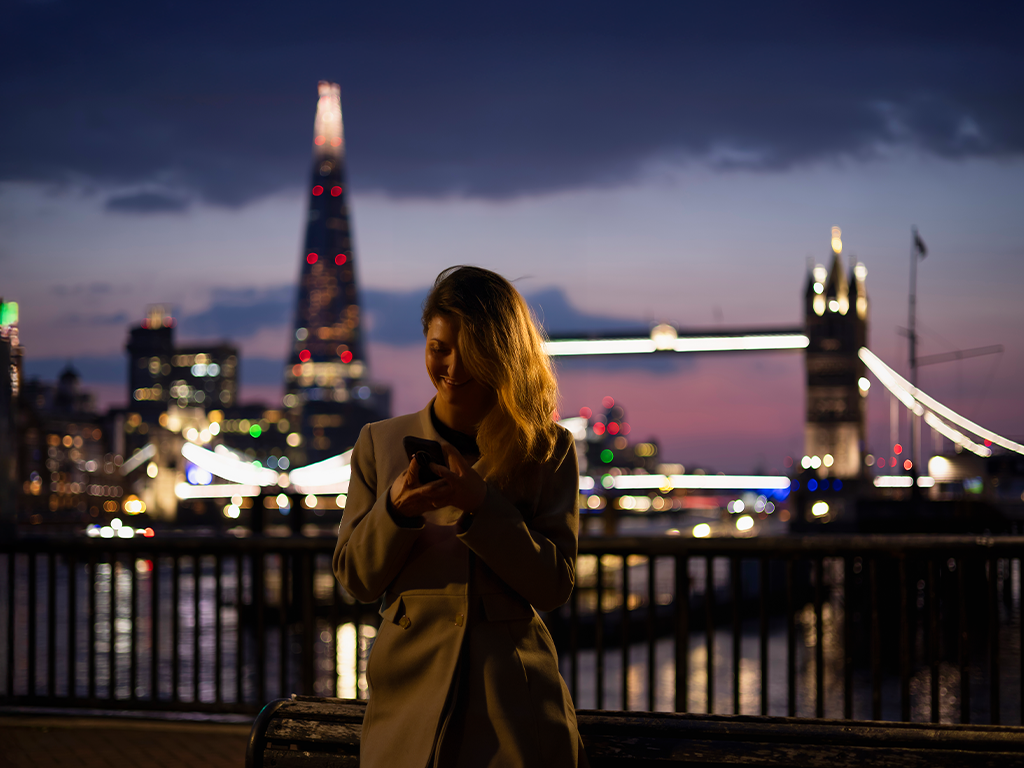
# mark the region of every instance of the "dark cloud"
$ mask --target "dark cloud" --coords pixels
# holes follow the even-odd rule
[[[501,197],[631,182],[653,161],[700,162],[720,168],[785,169],[802,163],[874,156],[897,147],[910,147],[948,158],[1018,155],[1024,150],[1024,50],[1017,39],[1024,9],[1020,4],[866,3],[844,6],[797,3],[526,3],[506,6],[471,3],[419,4],[310,3],[247,8],[178,4],[171,8],[110,4],[99,8],[53,4],[15,7],[0,34],[0,93],[9,118],[0,123],[0,179],[172,186],[218,204],[237,205],[306,182],[317,78],[342,82],[352,189],[397,195]]]
[[[127,313],[122,311],[108,314],[86,314],[75,312],[64,314],[58,318],[57,323],[61,325],[123,325],[128,323],[129,318]]]
[[[210,308],[201,312],[179,318],[179,336],[225,339],[246,338],[265,328],[273,328],[285,326],[292,320],[297,290],[293,284],[269,289],[243,288],[217,288],[213,290]]]
[[[140,192],[112,197],[107,200],[105,206],[106,210],[119,213],[134,213],[143,214],[166,213],[182,213],[189,207],[189,200],[182,197],[153,192]]]

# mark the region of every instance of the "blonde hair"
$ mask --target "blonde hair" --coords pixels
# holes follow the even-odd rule
[[[476,436],[484,477],[501,485],[510,483],[526,463],[546,461],[554,451],[558,428],[553,419],[557,404],[558,389],[548,356],[543,349],[544,337],[523,297],[504,277],[485,269],[469,266],[454,266],[440,272],[424,304],[422,319],[425,334],[435,316],[448,315],[460,318],[459,345],[465,367],[476,380],[496,391],[496,404],[481,422]]]

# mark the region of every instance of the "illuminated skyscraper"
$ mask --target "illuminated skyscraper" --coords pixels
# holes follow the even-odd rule
[[[809,343],[806,353],[807,380],[805,450],[807,456],[822,459],[818,472],[822,477],[857,478],[864,470],[863,457],[866,419],[866,370],[858,355],[859,348],[867,345],[867,296],[865,282],[867,271],[863,264],[858,263],[848,276],[843,270],[841,231],[835,226],[832,236],[832,267],[815,266],[809,276],[805,297],[805,320]]]
[[[369,384],[355,271],[356,266],[347,201],[344,140],[339,85],[321,80],[314,130],[312,174],[309,189],[309,210],[302,260],[291,353],[285,372],[285,405],[301,425],[301,441],[291,446],[308,461],[338,453],[353,444],[362,423],[387,416],[388,390]]]

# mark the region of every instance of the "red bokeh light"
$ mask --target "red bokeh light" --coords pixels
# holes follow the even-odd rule
[[[587,419],[591,418],[592,412],[590,408],[584,406],[580,409],[579,414],[580,417]]]
[[[316,263],[318,259],[318,255],[315,253],[309,253],[306,260],[310,264]]]
[[[890,467],[894,468],[897,464],[897,460],[895,457],[891,457]]]
[[[300,350],[299,357],[302,362],[309,362],[311,355],[309,350]]]
[[[347,259],[346,255],[342,253],[336,255],[335,260],[336,265],[342,265],[346,263]]]
[[[147,527],[143,532],[144,537],[150,538],[155,536],[155,532],[153,528]]]
[[[604,408],[609,409],[615,406],[615,400],[609,396],[607,396],[602,399],[602,404]]]
[[[620,430],[622,435],[628,435],[631,429],[629,423],[622,423]]]
[[[619,424],[615,422],[610,422],[607,427],[607,432],[612,435],[615,435],[619,433]]]
[[[349,363],[353,360],[353,355],[351,351],[347,350],[341,353],[340,358],[342,363]]]
[[[991,447],[992,443],[990,439],[984,439],[983,443],[985,447]]]
[[[302,367],[299,363],[293,366],[292,371],[293,376],[298,377],[302,374]]]
[[[598,435],[603,435],[605,432],[605,425],[599,422],[598,422],[593,425],[594,433]]]
[[[341,144],[341,138],[339,137],[333,137],[331,141],[331,146],[336,147],[340,146]]]
[[[786,456],[783,463],[786,468],[790,468],[793,464],[793,460],[791,456]]]
[[[331,190],[331,195],[335,197],[342,195],[342,188],[339,186],[334,186]]]
[[[901,445],[900,444],[896,444],[893,449],[895,454],[897,455],[901,454],[903,449]]]
[[[911,460],[907,459],[908,460],[905,460],[903,465],[904,469],[908,471],[912,469],[913,465]]]
[[[318,146],[322,146],[325,142],[325,137],[323,136],[316,136],[314,140],[314,143]]]
[[[885,464],[885,459],[881,457],[877,459],[877,464],[878,468],[884,468]]]
[[[312,194],[315,196],[320,196],[324,191],[322,186],[317,185],[312,188]]]

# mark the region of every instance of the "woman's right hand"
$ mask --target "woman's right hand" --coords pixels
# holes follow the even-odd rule
[[[409,465],[404,472],[397,477],[389,491],[391,503],[397,512],[406,517],[416,517],[428,511],[448,505],[453,492],[451,485],[446,480],[437,480],[424,484],[419,483],[419,464],[413,456]]]

